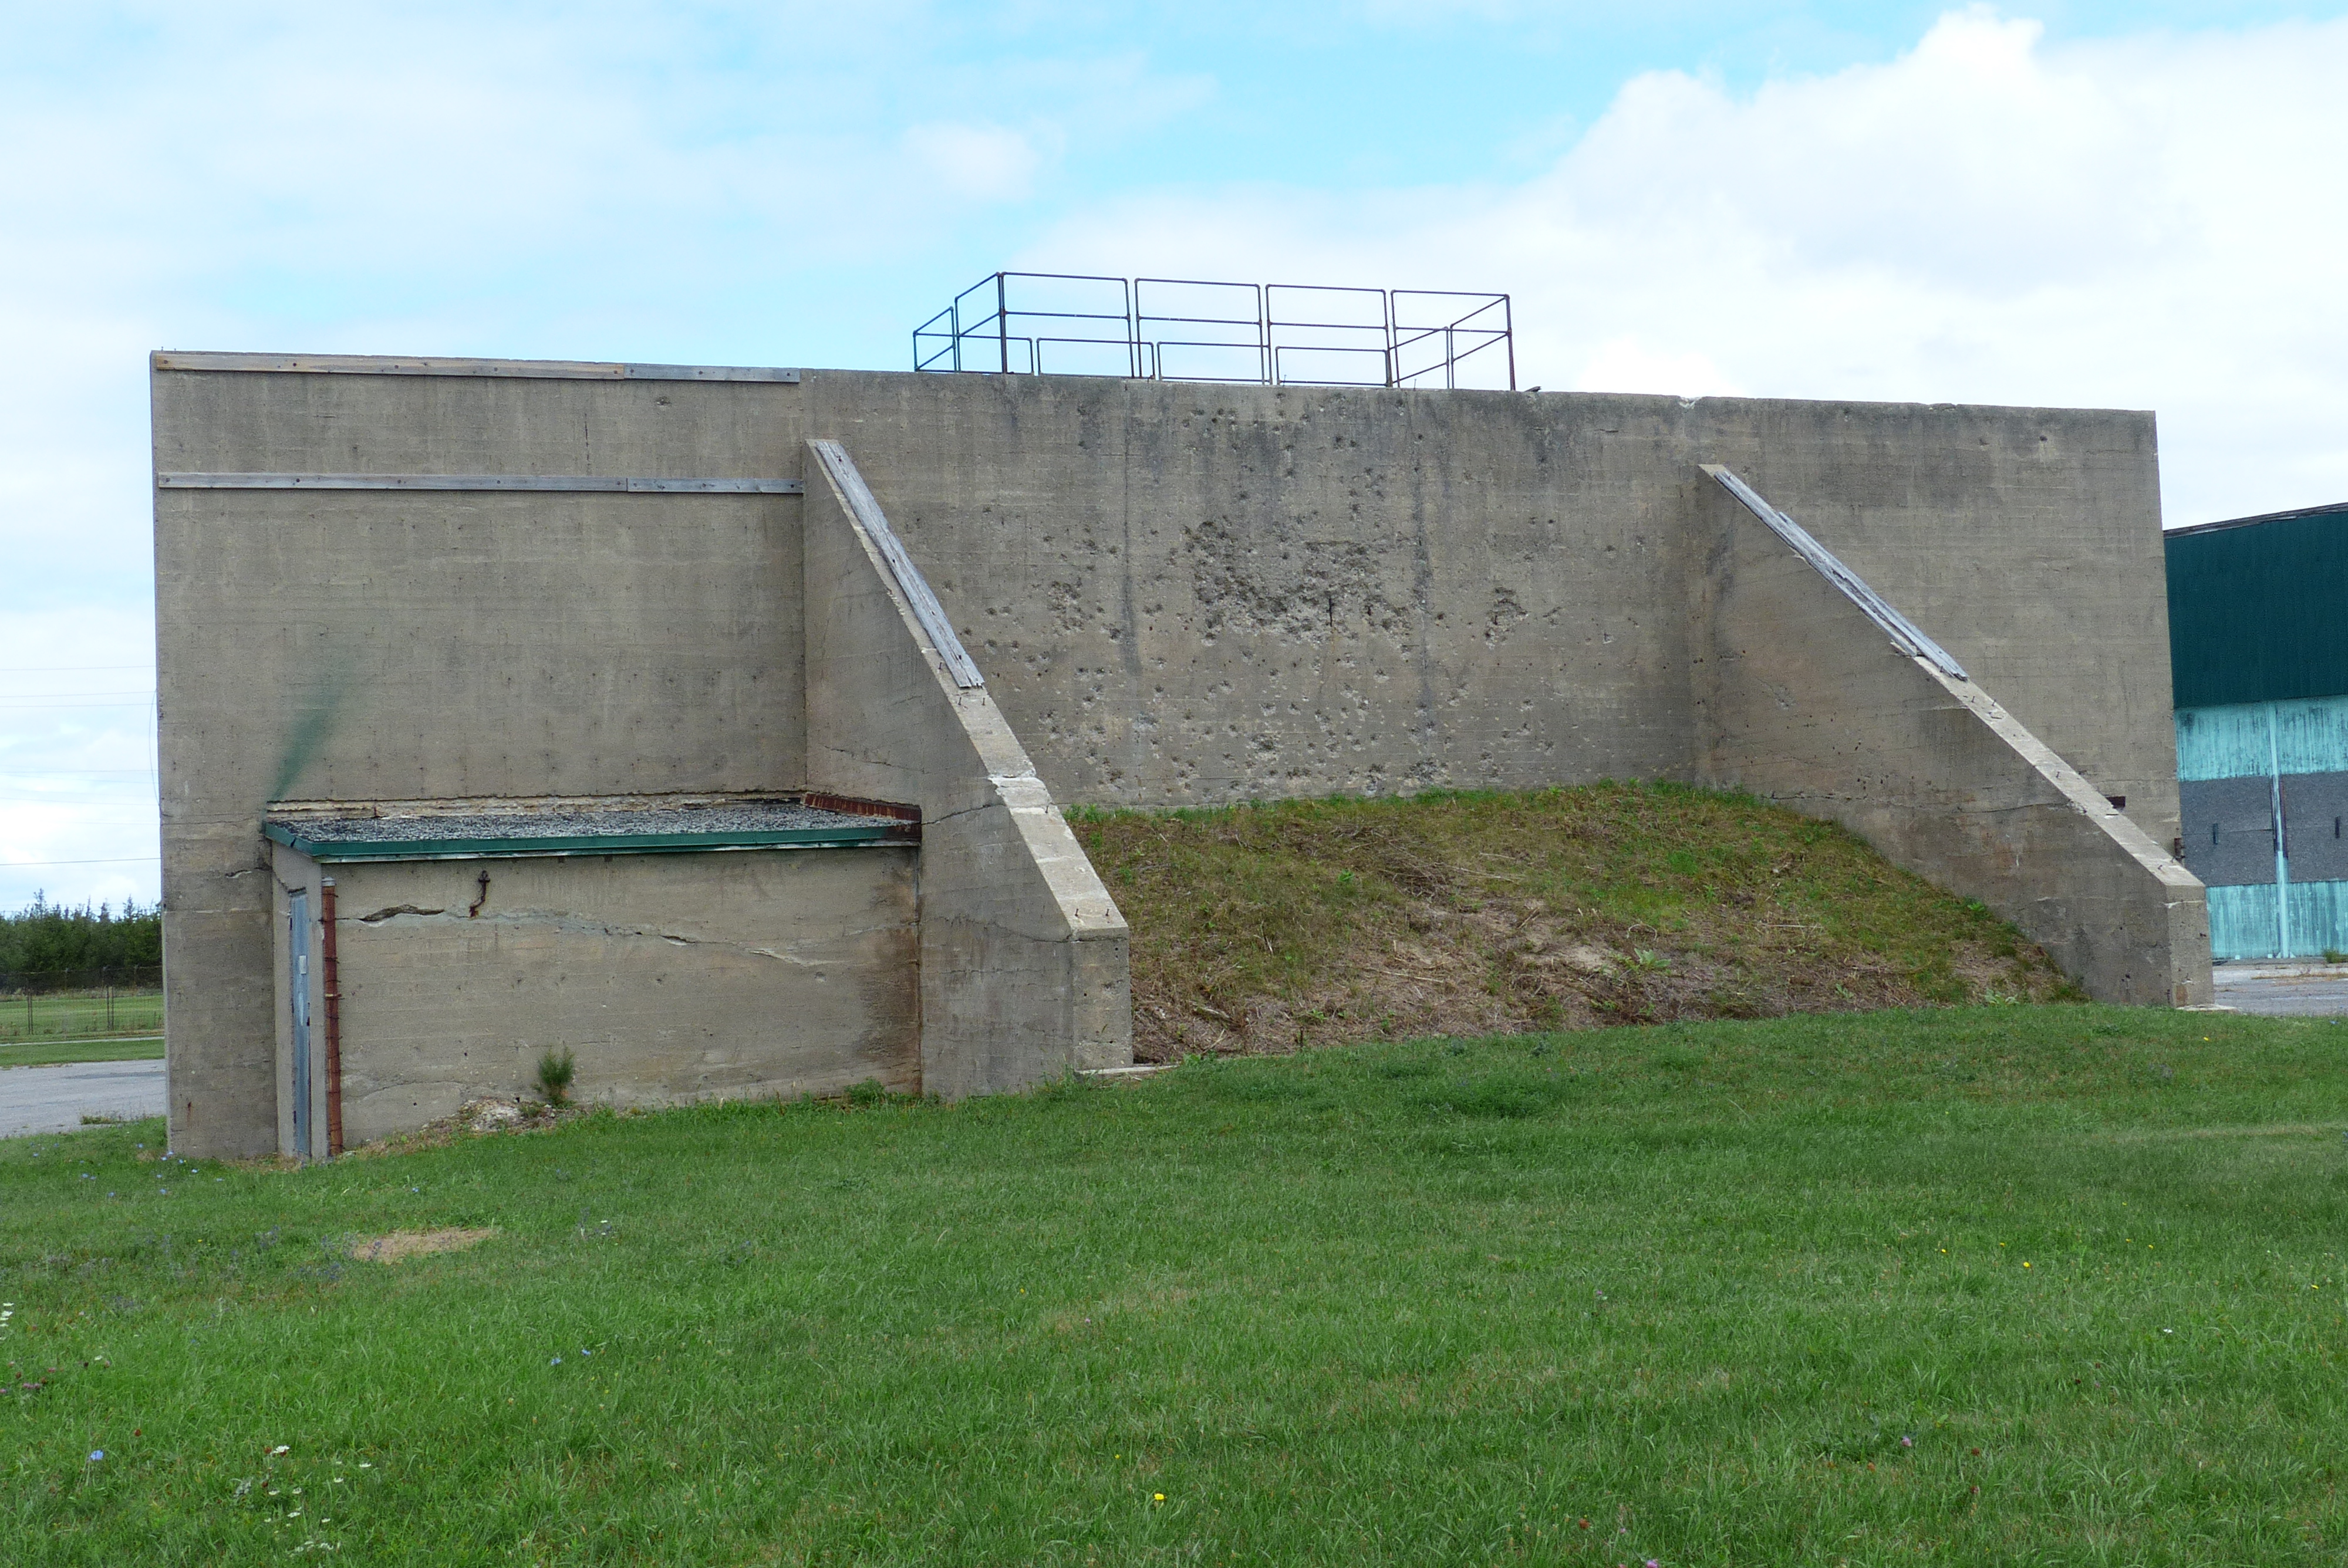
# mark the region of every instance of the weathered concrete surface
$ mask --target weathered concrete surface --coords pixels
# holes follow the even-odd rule
[[[2012,919],[2096,999],[2141,1005],[2202,1005],[2211,999],[2206,899],[2200,882],[1979,686],[1896,648],[1863,610],[1761,522],[1720,493],[1714,508],[1724,525],[1702,578],[1692,620],[1709,635],[1691,667],[1702,782],[1747,791],[1853,828],[1889,858]]]
[[[167,1005],[173,1146],[218,1156],[274,1149],[268,874],[255,826],[267,802],[291,796],[355,799],[757,790],[796,785],[803,773],[797,500],[780,497],[158,490],[157,566]],[[786,477],[797,472],[790,386],[157,372],[153,380],[157,470]]]
[[[1285,793],[1684,774],[1692,743],[1682,702],[1684,582],[1706,551],[1695,462],[1725,462],[1761,488],[1953,651],[2032,728],[2162,841],[2175,833],[2157,464],[2151,415],[2126,412],[1566,394],[1440,393],[808,370],[801,385],[157,373],[158,466],[164,469],[805,476],[801,442],[818,433],[841,438],[925,570],[1058,798],[1155,804]],[[787,554],[798,502],[593,498],[632,518],[591,544],[608,558],[690,539],[708,507],[756,509]],[[401,497],[410,519],[479,516],[478,547],[519,553],[551,497]],[[516,626],[505,643],[576,656],[592,628]],[[213,504],[226,520],[327,501],[244,493]],[[382,536],[341,539],[340,579],[401,545]],[[741,634],[729,593],[709,618],[719,642]],[[546,588],[604,608],[602,581]],[[657,582],[643,589],[674,613],[688,600]],[[470,652],[494,620],[441,646]],[[2042,655],[2053,639],[2073,658],[2059,672]],[[306,562],[311,548],[289,539],[281,564]]]
[[[805,528],[808,750],[810,787],[920,806],[923,822],[921,868],[921,1072],[923,1090],[951,1097],[1023,1087],[1064,1071],[1126,1066],[1132,1062],[1128,932],[1126,924],[986,688],[961,689],[918,622],[876,546],[821,465],[810,463]]]
[[[2124,412],[1583,395],[1409,392],[809,371],[804,416],[844,442],[926,572],[1057,799],[1152,805],[1443,784],[1528,787],[1612,777],[1690,777],[1694,746],[1684,675],[1695,643],[1684,607],[1719,528],[1697,463],[1725,463],[1770,496],[1949,649],[2027,724],[2164,845],[2178,832],[2153,418]]]
[[[712,1098],[835,1092],[870,1080],[906,1092],[918,1087],[914,851],[907,846],[335,864],[341,1006],[344,1134],[347,1147],[455,1113],[469,1099],[530,1091],[543,1051],[564,1047],[575,1052],[579,1100],[616,1105],[677,1103]],[[279,1003],[278,1147],[293,1151],[289,1008]],[[313,1005],[313,1126],[326,1126],[324,999]],[[319,867],[298,852],[274,845],[280,886],[308,886],[314,920]]]
[[[1686,606],[1723,525],[1698,461],[1734,466],[1947,646],[2010,711],[2164,845],[2178,833],[2154,429],[2148,414],[1586,395],[1449,394],[809,371],[800,385],[157,371],[156,463],[160,471],[575,474],[813,478],[802,449],[810,435],[842,438],[936,590],[1056,800],[1165,805],[1289,794],[1698,775],[1687,671],[1703,641]],[[158,598],[173,1139],[191,1152],[230,1155],[273,1147],[269,898],[255,824],[269,800],[788,789],[808,784],[798,498],[168,490],[158,493]]]
[[[78,1131],[85,1114],[129,1121],[164,1113],[164,1062],[158,1061],[128,1061],[0,1068],[0,1138]]]

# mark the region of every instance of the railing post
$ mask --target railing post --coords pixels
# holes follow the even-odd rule
[[[999,271],[995,275],[997,289],[997,313],[999,360],[1001,374],[1010,374],[1008,364],[1007,300],[1006,274]]]
[[[1500,297],[1503,309],[1504,323],[1504,340],[1507,345],[1509,391],[1518,390],[1513,352],[1512,312],[1509,294],[1503,293]]]
[[[1259,284],[1255,286],[1258,300],[1259,354],[1261,373],[1266,384],[1278,384],[1271,344],[1272,339],[1268,311],[1268,285]]]
[[[1280,385],[1281,366],[1278,359],[1277,323],[1272,315],[1271,289],[1276,285],[1265,284],[1262,288],[1262,303],[1261,308],[1265,359],[1266,384]]]

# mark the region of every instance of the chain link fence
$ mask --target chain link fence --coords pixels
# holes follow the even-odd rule
[[[161,1031],[163,1005],[161,968],[154,966],[128,966],[109,968],[0,971],[0,1042],[155,1035]]]

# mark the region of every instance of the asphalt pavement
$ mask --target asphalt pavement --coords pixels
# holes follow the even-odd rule
[[[2270,1016],[2348,1017],[2348,966],[2305,963],[2232,963],[2217,965],[2213,972],[2216,1002],[2244,1013]]]
[[[165,1063],[160,1060],[109,1061],[0,1068],[0,1138],[78,1130],[84,1115],[101,1115],[126,1121],[162,1115],[166,1111]]]

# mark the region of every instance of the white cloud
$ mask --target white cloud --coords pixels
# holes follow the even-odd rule
[[[42,889],[64,902],[151,900],[158,891],[152,736],[154,673],[152,622],[139,610],[83,608],[41,610],[0,610],[0,909],[15,910]]]
[[[904,145],[914,159],[937,178],[950,194],[970,200],[1015,200],[1028,195],[1042,158],[1025,135],[998,126],[942,123],[911,126],[903,135]]]
[[[1677,71],[1635,77],[1569,153],[1521,185],[1389,191],[1349,200],[1260,188],[1149,195],[1065,222],[1028,253],[1035,265],[1511,291],[1520,382],[1612,389],[2152,408],[2160,414],[2168,521],[2177,524],[2348,497],[2348,292],[2337,282],[2348,232],[2336,159],[2348,142],[2348,22],[2049,46],[2036,24],[1975,9],[1946,15],[1903,56],[1822,77],[1773,81],[1746,97]]]
[[[1705,354],[1693,351],[1658,352],[1635,335],[1623,335],[1600,344],[1570,384],[1577,390],[1663,394],[1684,396],[1743,395],[1743,389],[1728,379]]]

